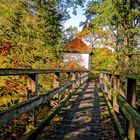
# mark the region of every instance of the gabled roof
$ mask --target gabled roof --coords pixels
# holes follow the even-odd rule
[[[76,37],[76,38],[72,40],[69,42],[68,43],[65,47],[66,51],[69,52],[85,52],[90,53],[91,52],[91,48],[90,48],[80,39]]]

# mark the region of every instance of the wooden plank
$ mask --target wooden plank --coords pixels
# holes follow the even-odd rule
[[[129,123],[130,121],[135,130],[137,135],[140,137],[140,114],[137,112],[136,112],[134,108],[129,105],[125,99],[118,94],[117,95],[117,100],[120,107],[120,108],[124,114],[125,116],[129,121]]]
[[[43,94],[32,98],[27,101],[24,102],[18,105],[13,107],[8,110],[7,110],[0,112],[0,128],[8,123],[13,119],[18,117],[25,113],[26,113],[31,110],[45,102],[46,100],[50,100],[53,96],[59,92],[61,92],[72,85],[74,83],[81,79],[86,77],[88,75],[84,76],[75,80],[71,81],[67,83],[66,84],[54,89],[48,93],[45,93]]]
[[[140,74],[136,73],[128,72],[114,72],[114,74],[120,76],[128,78],[136,79],[140,79]]]
[[[136,79],[140,79],[140,74],[138,73],[129,72],[125,72],[115,71],[116,72],[108,71],[104,71],[100,70],[102,71],[98,70],[100,73],[109,74],[115,75],[116,76],[120,76],[128,78]]]
[[[130,105],[134,108],[136,108],[136,79],[134,79],[128,78],[127,81],[127,100]]]
[[[109,100],[108,99],[107,96],[104,94],[104,91],[103,93],[106,100],[106,101],[109,108],[110,113],[114,121],[120,136],[122,140],[128,140],[128,138],[126,137],[125,132],[123,129],[120,122],[119,122],[119,120]],[[102,90],[103,91],[103,90]]]
[[[75,89],[72,93],[68,95],[66,99],[60,103],[60,104],[49,116],[48,118],[47,116],[47,119],[41,122],[38,127],[33,130],[28,136],[25,136],[27,137],[22,139],[30,140],[35,140],[36,138],[41,132],[50,122],[62,108],[63,107],[64,107],[67,102],[68,102],[72,95],[72,94],[76,92],[77,90],[83,83],[79,86],[79,87]]]
[[[85,71],[71,70],[54,70],[40,69],[2,69],[1,67],[0,72],[0,76],[16,75],[22,75],[37,74],[44,74],[55,73],[59,73],[74,72],[85,72]]]

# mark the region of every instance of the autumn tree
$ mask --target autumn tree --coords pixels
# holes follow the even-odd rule
[[[0,24],[1,33],[1,37],[0,38],[1,42],[7,42],[7,44],[12,44],[9,46],[13,46],[10,50],[8,56],[0,56],[2,57],[1,61],[2,67],[24,68],[24,67],[28,68],[32,67],[33,68],[42,68],[46,67],[47,69],[47,64],[51,61],[57,62],[56,61],[60,55],[59,51],[60,51],[59,39],[61,38],[61,15],[57,12],[56,7],[57,3],[53,1],[49,1],[47,2],[41,3],[41,1],[30,1],[18,0],[13,2],[8,2],[2,1],[1,5],[0,17],[2,22]],[[9,45],[5,46],[0,46],[4,48]],[[11,63],[11,65],[8,64]],[[27,57],[24,56],[29,56]]]
[[[114,70],[114,65],[113,67],[115,60],[115,55],[113,55],[113,53],[109,48],[105,47],[101,48],[97,47],[95,48],[94,49],[94,54],[93,54],[91,59],[93,60],[91,62],[92,66],[92,70],[112,70],[110,71]]]
[[[113,37],[113,38],[115,42],[115,46],[114,48],[115,50],[118,54],[118,63],[120,60],[120,58],[123,59],[127,58],[128,54],[132,52],[133,52],[137,45],[136,38],[136,36],[139,30],[140,30],[139,25],[140,16],[139,15],[140,13],[138,4],[139,5],[140,4],[139,1],[131,0],[119,0],[115,1],[111,0],[105,0],[103,1],[95,1],[90,3],[86,12],[87,18],[86,25],[87,23],[87,28],[94,33],[98,32],[99,29],[105,29],[109,31],[110,31],[110,36]],[[128,60],[126,60],[124,65],[126,65],[126,69],[128,70]]]

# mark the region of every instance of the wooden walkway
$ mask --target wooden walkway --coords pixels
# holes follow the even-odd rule
[[[40,140],[91,140],[118,140],[122,139],[120,138],[116,129],[114,125],[114,123],[109,112],[108,107],[102,92],[101,93],[98,84],[93,82],[89,82],[85,84],[74,94],[72,96],[69,103],[63,108],[59,114],[55,117],[50,126],[46,127],[38,137],[37,139]]]

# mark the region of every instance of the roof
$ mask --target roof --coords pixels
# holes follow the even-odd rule
[[[69,52],[86,52],[90,53],[91,52],[91,48],[90,48],[80,39],[76,37],[76,38],[72,40],[69,42],[68,43],[65,47],[66,51]]]

